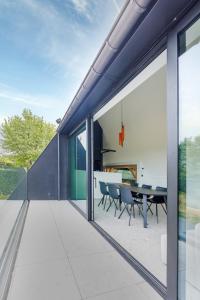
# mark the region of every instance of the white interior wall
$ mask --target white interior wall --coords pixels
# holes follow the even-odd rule
[[[133,164],[137,163],[138,167],[138,182],[141,183],[151,184],[155,187],[156,185],[167,186],[167,145],[166,110],[166,68],[164,66],[127,96],[123,99],[123,121],[125,128],[125,142],[123,147],[119,146],[118,139],[118,134],[120,130],[121,122],[121,104],[119,103],[102,116],[98,120],[103,130],[103,140],[104,148],[112,149],[116,150],[116,153],[108,153],[104,154],[104,165],[117,164]]]

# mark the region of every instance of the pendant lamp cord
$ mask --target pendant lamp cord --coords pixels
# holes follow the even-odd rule
[[[123,109],[122,100],[121,103],[121,127],[123,124]]]

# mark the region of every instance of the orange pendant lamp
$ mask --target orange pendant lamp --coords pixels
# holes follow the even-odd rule
[[[119,145],[123,147],[125,138],[125,130],[123,122],[123,117],[122,102],[121,104],[121,129],[119,133]]]

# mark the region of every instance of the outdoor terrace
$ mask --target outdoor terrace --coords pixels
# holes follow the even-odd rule
[[[47,300],[64,299],[77,300],[81,299],[106,300],[116,299],[155,300],[161,298],[152,288],[114,249],[77,211],[68,201],[31,201],[29,207],[22,237],[11,282],[10,288],[8,296],[8,300]]]

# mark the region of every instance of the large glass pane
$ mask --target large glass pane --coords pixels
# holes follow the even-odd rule
[[[166,104],[166,52],[163,52],[126,87],[94,116],[94,218],[96,222],[151,273],[166,286],[167,252],[167,139]],[[125,191],[122,197],[122,187]]]
[[[179,39],[179,61],[179,114],[179,299],[196,300],[200,299],[200,210],[200,20],[197,20],[190,28],[180,34]]]
[[[0,258],[3,253],[12,230],[24,200],[28,199],[27,198],[27,180],[26,171],[22,168],[15,168],[11,166],[4,164],[0,164]]]
[[[16,200],[20,199],[21,200],[25,200],[27,196],[26,193],[27,193],[26,188],[27,183],[26,176],[26,170],[23,168],[19,168],[3,164],[0,164],[0,200],[4,200],[9,199]]]
[[[69,184],[70,192],[69,194],[70,200],[74,201],[85,213],[86,211],[86,206],[87,190],[86,183],[87,185],[86,176],[86,131],[85,126],[78,131],[70,137],[69,142],[69,174],[70,172],[69,180]]]

